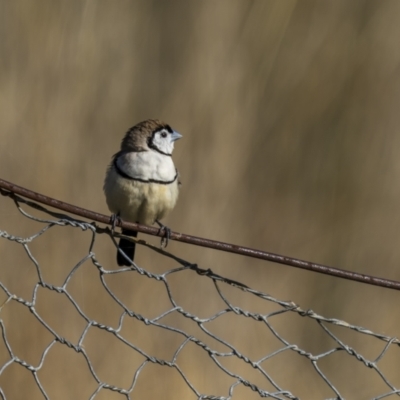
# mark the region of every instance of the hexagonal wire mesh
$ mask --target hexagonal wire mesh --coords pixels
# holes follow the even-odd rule
[[[78,393],[74,398],[98,398],[106,392],[111,391],[129,399],[136,398],[140,394],[148,398],[153,389],[148,386],[160,386],[165,399],[169,397],[168,390],[178,397],[205,399],[227,399],[254,396],[278,399],[298,399],[301,395],[315,398],[311,387],[319,386],[319,396],[341,399],[345,398],[343,384],[326,365],[326,360],[334,360],[339,353],[347,355],[337,365],[348,362],[354,370],[362,366],[364,371],[372,371],[380,389],[369,398],[381,399],[400,394],[398,374],[384,371],[381,364],[386,355],[393,351],[398,351],[399,340],[337,319],[327,318],[312,311],[303,309],[291,301],[283,301],[233,280],[225,278],[145,242],[140,243],[162,256],[161,260],[172,260],[175,265],[157,274],[134,263],[130,268],[106,269],[97,257],[94,248],[100,236],[110,238],[116,246],[115,235],[90,223],[51,211],[43,206],[14,197],[15,204],[21,214],[38,226],[36,233],[23,237],[0,229],[0,237],[9,243],[8,247],[22,247],[29,259],[29,263],[5,263],[0,270],[3,274],[11,268],[15,269],[14,279],[0,277],[2,346],[4,350],[0,360],[0,379],[9,376],[16,382],[18,378],[26,380],[26,372],[33,376],[30,385],[35,387],[37,398],[59,398],[51,384],[67,371],[76,370],[77,377],[70,377],[69,385],[75,386]],[[84,256],[76,262],[72,262],[58,285],[30,248],[52,232],[54,227],[90,232],[91,239]],[[195,314],[175,292],[175,280],[176,276],[186,276],[183,281],[189,283],[186,273],[191,281],[205,278],[208,290],[203,296],[215,296],[217,307],[201,316]],[[142,304],[131,304],[112,279],[121,278],[130,285],[132,276],[145,289],[141,294]],[[324,336],[323,345],[310,349],[310,344],[294,343],[293,329],[280,322],[286,318],[293,319],[295,329],[308,329],[311,336]],[[97,321],[82,295],[88,291],[98,294],[98,317],[103,320],[102,311],[111,310],[114,320],[106,323]],[[347,343],[354,339],[354,334],[374,341],[368,345],[375,353],[374,359],[361,353]],[[51,215],[53,219],[38,218],[21,208],[21,201]],[[309,389],[308,395],[292,386],[290,377],[294,372],[304,380]],[[76,285],[82,285],[82,275],[90,267],[90,284],[77,291]],[[257,340],[258,354],[250,354],[243,342]],[[21,323],[23,309],[32,313],[29,322]],[[6,399],[10,391],[4,383],[0,389],[1,398]],[[22,343],[36,350],[36,357],[20,348]],[[163,304],[156,312],[142,306],[154,303]],[[312,380],[303,373],[303,368],[310,368],[314,374]],[[239,341],[232,331],[239,332],[243,327],[245,334]],[[78,355],[79,361],[67,361],[68,353]],[[163,376],[175,385],[175,389],[167,389]],[[68,399],[72,397],[67,385],[62,391]],[[113,370],[114,375],[105,373],[104,364]],[[43,304],[54,306],[52,316]],[[147,282],[156,283],[157,290],[153,291]],[[156,372],[148,366],[159,366],[163,370]],[[22,285],[27,286],[24,295],[20,295]],[[310,325],[304,328],[299,316]],[[119,378],[121,374],[128,376],[123,383]],[[184,386],[177,395],[176,385]],[[87,383],[75,383],[73,379],[80,379]],[[65,368],[57,369],[57,361]],[[204,375],[206,382],[199,379],[199,375]],[[175,372],[170,377],[166,370]],[[57,321],[56,313],[64,323]],[[164,297],[158,301],[160,291]],[[140,290],[137,283],[133,290]]]

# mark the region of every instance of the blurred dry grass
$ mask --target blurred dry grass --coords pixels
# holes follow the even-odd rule
[[[400,92],[400,3],[396,0],[303,0],[205,0],[198,2],[183,0],[96,1],[92,0],[0,0],[0,177],[81,207],[107,213],[102,187],[105,169],[127,128],[149,116],[164,119],[185,136],[176,146],[174,158],[184,181],[178,206],[166,221],[174,230],[249,246],[358,271],[400,280],[400,204],[400,137],[398,133]],[[398,307],[399,293],[174,243],[168,249],[181,256],[281,299],[292,300],[323,315],[343,319],[392,336],[399,335]],[[52,399],[88,398],[95,386],[79,360],[60,346],[42,373]],[[85,254],[89,239],[83,243],[81,232],[55,228],[53,235],[33,247],[47,278],[59,283],[66,271]],[[357,375],[354,367],[338,357],[323,369],[348,398],[369,399],[381,384]],[[193,398],[178,376],[154,366],[138,387],[140,398]],[[121,385],[129,385],[134,366],[117,344],[110,342],[107,351],[92,350],[102,377]],[[102,297],[102,291],[88,273],[77,280],[74,294],[94,319],[115,324],[115,310]],[[276,362],[276,374],[287,374],[286,388],[314,400],[332,395],[323,384],[310,385],[314,374],[293,361]],[[201,315],[214,307],[214,289],[200,280],[176,282],[176,296],[188,309]],[[41,353],[34,350],[50,340],[30,315],[21,314],[12,341],[20,344],[21,354],[36,364]],[[1,241],[1,277],[22,292],[27,288],[26,255],[15,253],[9,243]],[[143,294],[151,291],[155,301],[146,312],[157,314],[163,309],[163,294],[144,279],[135,277],[132,281],[116,282],[115,287],[128,303],[140,309]],[[43,398],[26,370],[13,366],[0,380],[8,398]],[[320,332],[311,333],[304,321],[277,321],[277,327],[293,334],[293,343],[324,347],[329,340]],[[17,218],[10,200],[1,199],[0,228],[20,236],[32,230],[25,219]],[[258,340],[247,340],[254,332],[245,323],[231,338],[248,352],[257,351]],[[67,308],[64,316],[54,316],[55,325],[74,341],[81,327],[71,323]],[[189,359],[186,366],[193,369],[192,378],[208,390],[211,384],[207,370]],[[104,264],[113,266],[115,253],[106,239],[96,248]],[[141,248],[136,261],[146,268],[163,270],[148,252]],[[56,314],[62,305],[50,298],[42,301],[43,313]],[[398,354],[385,360],[387,373],[398,370],[400,363]],[[111,348],[125,367],[116,371],[106,357]],[[143,333],[144,345],[164,349],[159,342]],[[98,398],[116,399],[122,396],[108,392]],[[371,348],[355,340],[355,345],[367,353]],[[14,318],[18,310],[7,310],[6,318]],[[227,388],[222,377],[215,388]],[[238,398],[253,396],[243,389]]]

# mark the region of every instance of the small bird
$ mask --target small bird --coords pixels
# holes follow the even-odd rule
[[[107,170],[103,189],[105,193],[108,208],[114,214],[114,218],[121,218],[126,221],[149,225],[157,222],[161,229],[169,230],[159,221],[169,212],[173,209],[177,201],[179,190],[179,176],[178,171],[175,167],[171,156],[174,148],[174,142],[183,136],[175,131],[167,124],[155,119],[149,119],[141,122],[129,129],[122,141],[120,151],[113,156],[112,161]],[[135,250],[135,244],[128,240],[121,238],[119,244],[119,249],[123,251],[127,257],[133,261]],[[117,255],[117,262],[119,266],[130,266],[131,262],[127,260],[125,256],[118,250]],[[131,236],[137,237],[137,231],[123,229],[122,233]]]

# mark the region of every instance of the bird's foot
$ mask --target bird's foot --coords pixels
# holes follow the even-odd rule
[[[171,236],[171,229],[166,226],[159,221],[157,219],[156,222],[159,226],[160,227],[159,232],[160,234],[163,233],[163,235],[161,239],[161,246],[162,248],[166,248],[168,244],[169,240]]]
[[[121,219],[119,213],[117,214],[112,214],[111,217],[111,233],[114,234],[116,226],[121,223]]]

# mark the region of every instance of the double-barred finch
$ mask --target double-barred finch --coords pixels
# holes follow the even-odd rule
[[[121,150],[115,154],[107,171],[104,186],[104,190],[108,207],[111,212],[126,221],[149,225],[159,222],[164,216],[174,208],[178,197],[179,175],[171,157],[174,147],[174,142],[182,137],[179,133],[175,131],[168,125],[158,120],[149,119],[134,126],[127,132],[121,143]],[[133,262],[135,249],[135,244],[125,239],[120,239],[119,248]],[[117,262],[119,266],[132,265],[119,250],[117,256]],[[136,237],[138,231],[122,230],[123,234]]]

